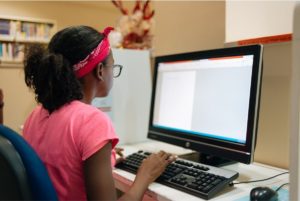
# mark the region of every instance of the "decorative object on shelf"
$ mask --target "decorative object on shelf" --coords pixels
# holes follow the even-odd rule
[[[116,28],[110,35],[111,46],[118,48],[141,49],[152,49],[153,30],[154,22],[153,16],[155,11],[150,8],[150,0],[145,1],[137,0],[133,9],[132,13],[129,13],[127,9],[123,5],[121,0],[112,0],[112,3],[121,11],[122,15],[118,21]]]
[[[0,16],[0,66],[21,67],[22,65],[25,50],[27,45],[31,43],[38,43],[47,44],[52,36],[56,29],[56,22],[52,20],[48,20],[29,18],[20,17]]]

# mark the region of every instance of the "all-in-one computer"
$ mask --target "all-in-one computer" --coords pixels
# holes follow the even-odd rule
[[[252,45],[185,53],[156,57],[152,93],[148,138],[192,149],[200,153],[198,162],[182,159],[178,159],[167,167],[166,171],[156,180],[158,182],[206,199],[209,199],[219,192],[238,176],[237,172],[226,170],[217,166],[229,160],[250,164],[253,158],[258,122],[259,105],[262,71],[262,45]],[[135,173],[144,158],[151,153],[140,151],[127,157],[125,161],[116,167]]]
[[[201,152],[200,159],[201,162],[216,165],[220,162],[222,163],[224,158],[244,163],[252,163],[258,125],[258,118],[260,91],[262,72],[261,67],[262,47],[259,45],[254,45],[187,53],[157,57],[155,61],[155,71],[153,87],[148,138],[158,140],[188,148]]]

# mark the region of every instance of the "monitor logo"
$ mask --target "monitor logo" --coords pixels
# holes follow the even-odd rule
[[[186,142],[185,145],[185,147],[190,147],[190,142]]]

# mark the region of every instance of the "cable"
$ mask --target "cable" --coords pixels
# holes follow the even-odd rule
[[[275,191],[278,192],[283,186],[288,185],[289,185],[289,183],[285,183],[283,184],[276,189]]]
[[[228,185],[232,186],[238,184],[247,183],[251,183],[265,181],[279,176],[284,174],[288,174],[290,172],[284,172],[279,174],[278,174],[274,176],[264,179],[248,181],[234,182],[233,182]]]

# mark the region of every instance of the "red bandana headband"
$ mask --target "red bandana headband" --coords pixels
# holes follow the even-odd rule
[[[111,27],[106,27],[102,33],[104,36],[103,40],[102,40],[96,48],[84,59],[77,63],[78,64],[73,65],[73,68],[77,78],[80,78],[92,71],[96,65],[102,61],[109,55],[110,51],[110,46],[108,38],[109,33],[114,29]]]

